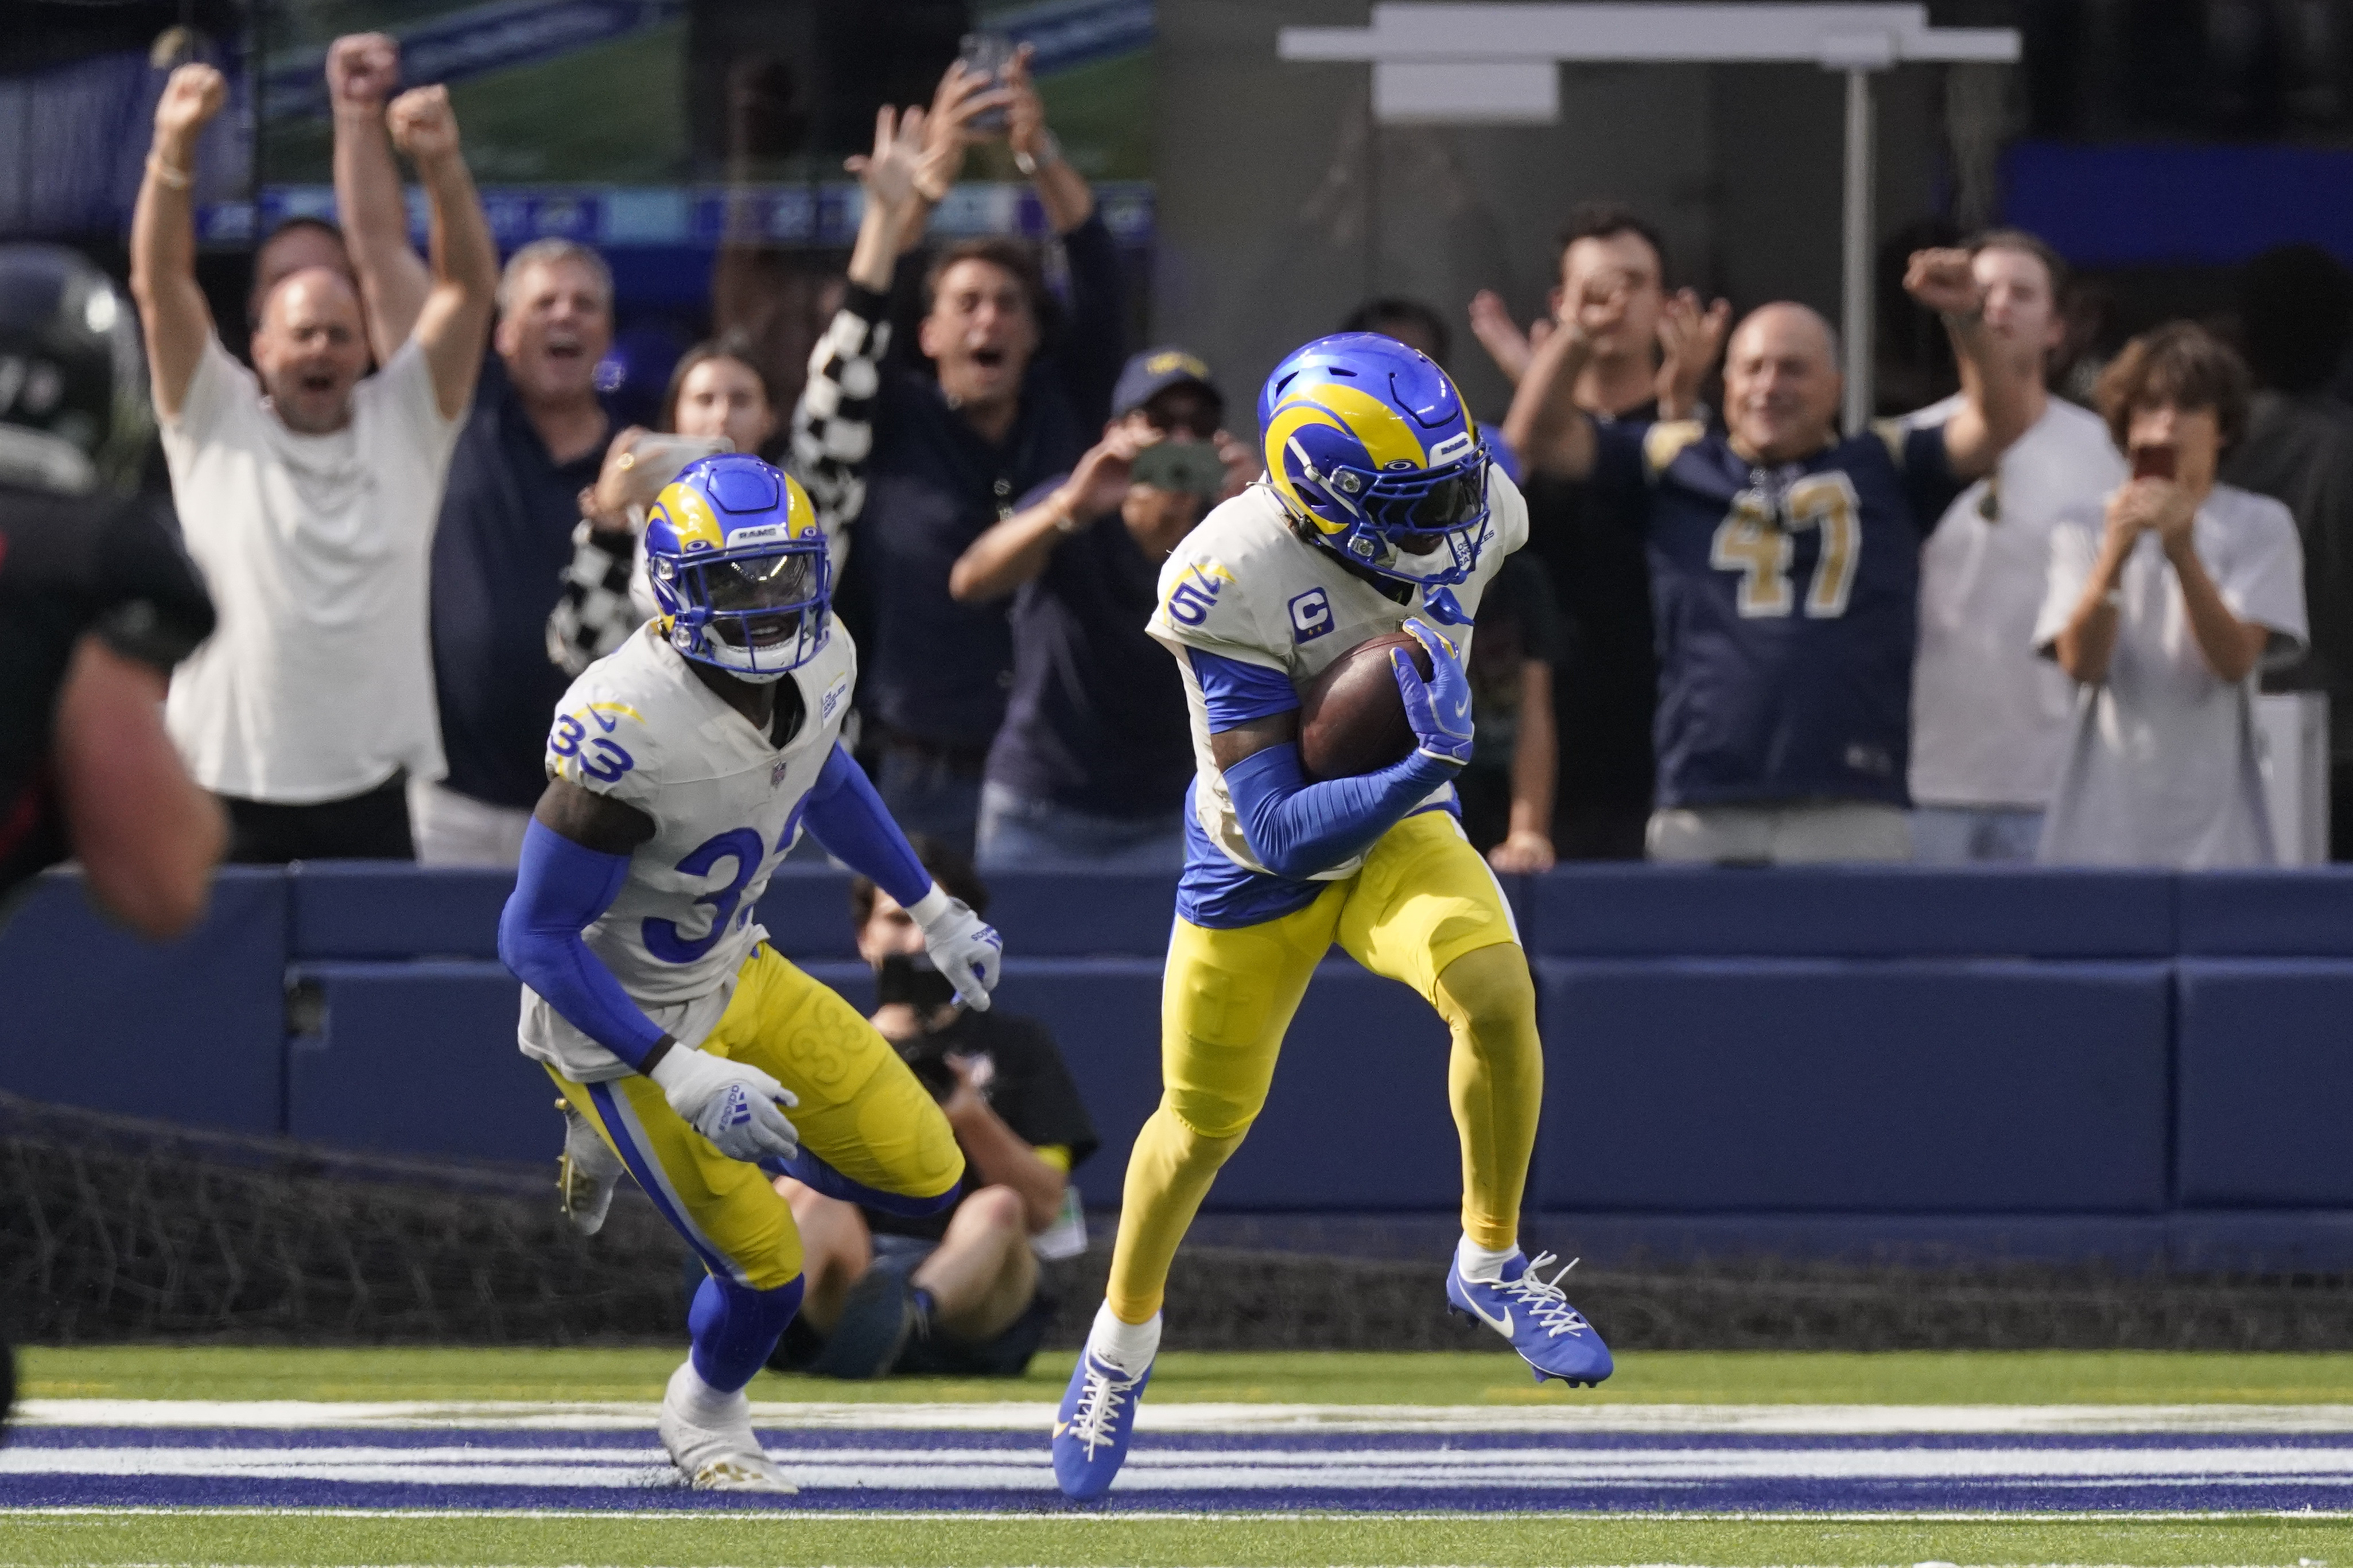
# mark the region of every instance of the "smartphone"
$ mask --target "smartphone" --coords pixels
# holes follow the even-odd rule
[[[1016,49],[1012,39],[1007,35],[983,32],[963,35],[958,58],[966,72],[987,77],[990,89],[1002,85],[1005,68],[1011,62]],[[1008,110],[1001,106],[975,116],[968,123],[971,130],[985,133],[1000,133],[1006,130],[1008,119]]]
[[[1223,490],[1227,470],[1214,446],[1207,442],[1165,439],[1139,451],[1131,468],[1133,482],[1153,488],[1194,494],[1212,500]]]
[[[2146,446],[2135,449],[2132,455],[2132,479],[2155,479],[2169,480],[2176,477],[2176,451],[2170,446]]]

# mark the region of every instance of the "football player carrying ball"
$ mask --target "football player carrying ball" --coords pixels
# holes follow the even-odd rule
[[[1451,379],[1430,359],[1384,335],[1346,332],[1310,342],[1277,365],[1259,402],[1267,477],[1210,514],[1166,563],[1149,632],[1177,658],[1187,692],[1198,771],[1187,798],[1187,847],[1164,988],[1164,1096],[1132,1152],[1107,1292],[1060,1409],[1052,1441],[1057,1480],[1071,1498],[1100,1497],[1120,1469],[1159,1342],[1163,1291],[1173,1255],[1212,1182],[1262,1107],[1285,1030],[1320,961],[1335,942],[1372,972],[1405,982],[1428,999],[1452,1033],[1450,1093],[1464,1151],[1463,1235],[1446,1286],[1451,1306],[1503,1333],[1542,1378],[1589,1384],[1609,1376],[1612,1360],[1594,1331],[1518,1247],[1518,1217],[1541,1102],[1542,1062],[1531,973],[1501,887],[1457,824],[1452,778],[1470,758],[1472,729],[1463,663],[1482,592],[1529,531],[1525,502],[1492,458]],[[1302,693],[1327,666],[1367,639],[1405,630],[1429,653],[1428,678],[1399,650],[1388,655],[1416,744],[1403,759],[1368,773],[1311,780],[1300,752]]]

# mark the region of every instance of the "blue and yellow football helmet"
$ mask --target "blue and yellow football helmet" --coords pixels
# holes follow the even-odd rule
[[[1439,587],[1463,582],[1474,569],[1488,524],[1488,450],[1453,382],[1433,360],[1393,339],[1375,332],[1349,332],[1320,338],[1295,351],[1277,365],[1261,392],[1258,413],[1269,479],[1286,508],[1313,527],[1323,542],[1370,571],[1408,583]]]
[[[797,480],[754,456],[723,453],[694,461],[660,492],[648,516],[646,543],[651,588],[663,612],[666,638],[681,654],[754,682],[771,682],[814,658],[828,638],[831,581],[826,542],[810,500]]]

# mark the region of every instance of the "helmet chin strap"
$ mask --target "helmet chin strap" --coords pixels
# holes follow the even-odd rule
[[[1423,604],[1431,619],[1447,626],[1470,626],[1473,618],[1462,609],[1451,587],[1424,588]]]

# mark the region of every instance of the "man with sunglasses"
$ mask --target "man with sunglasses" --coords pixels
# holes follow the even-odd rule
[[[752,917],[770,875],[805,829],[907,909],[936,968],[969,1008],[987,1009],[1001,961],[997,934],[934,880],[839,739],[857,677],[857,652],[833,616],[826,533],[800,484],[754,457],[727,453],[691,463],[657,499],[645,529],[649,574],[661,614],[575,681],[555,717],[544,761],[550,779],[523,839],[518,882],[500,923],[501,957],[524,983],[520,1046],[554,1078],[573,1121],[566,1167],[588,1168],[598,1205],[625,1167],[708,1269],[689,1317],[693,1351],[670,1380],[657,1430],[689,1485],[701,1489],[792,1490],[753,1435],[745,1390],[801,1304],[804,1253],[791,1209],[771,1178],[786,1174],[822,1194],[914,1215],[952,1206],[965,1164],[947,1120],[890,1044],[841,997],[776,954]]]
[[[953,567],[949,591],[960,603],[989,602],[1012,594],[1013,677],[1006,718],[988,752],[981,799],[976,857],[983,870],[1072,863],[1114,870],[1176,870],[1184,857],[1182,800],[1194,766],[1178,672],[1145,633],[1161,564],[1216,502],[1240,493],[1256,473],[1254,455],[1221,427],[1225,404],[1202,360],[1181,349],[1166,346],[1133,356],[1117,383],[1103,437],[1068,472],[1045,480],[1023,496],[1016,513],[976,540]]]

